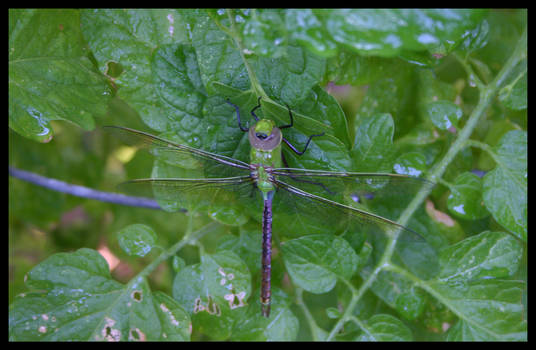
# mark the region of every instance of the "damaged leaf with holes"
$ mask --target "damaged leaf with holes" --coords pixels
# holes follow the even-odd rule
[[[9,340],[58,341],[66,340],[85,341],[94,340],[99,341],[190,340],[191,325],[189,316],[179,304],[169,296],[161,292],[152,292],[145,278],[136,277],[125,286],[111,278],[108,265],[102,256],[95,250],[84,248],[72,253],[60,253],[53,255],[35,267],[28,273],[26,283],[29,291],[18,296],[10,306],[9,315]]]
[[[200,263],[188,266],[180,270],[175,277],[173,284],[173,296],[183,308],[192,315],[193,324],[203,329],[203,333],[211,335],[212,339],[225,339],[230,335],[234,322],[242,317],[248,305],[248,300],[251,295],[251,277],[246,264],[234,252],[223,250],[213,254],[202,254]]]

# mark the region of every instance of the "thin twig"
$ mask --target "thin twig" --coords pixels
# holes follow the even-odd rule
[[[49,178],[9,166],[9,174],[14,177],[52,190],[69,194],[80,197],[98,200],[104,202],[108,202],[123,205],[153,209],[161,209],[157,202],[154,200],[149,198],[128,196],[123,194],[106,192],[91,189],[83,186],[70,184],[56,179]]]

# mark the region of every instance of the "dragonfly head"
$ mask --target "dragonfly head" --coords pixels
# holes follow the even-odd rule
[[[255,125],[255,126],[249,129],[249,133],[248,135],[250,143],[253,147],[266,151],[270,151],[274,149],[279,146],[282,140],[282,135],[280,129],[276,127],[274,122],[270,120],[266,119],[260,119]]]

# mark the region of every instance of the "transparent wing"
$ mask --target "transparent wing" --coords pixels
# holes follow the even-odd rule
[[[240,176],[242,177],[196,179],[172,178],[157,178],[139,179],[128,181],[119,185],[119,189],[124,192],[138,196],[155,198],[163,209],[170,211],[185,209],[196,211],[207,211],[212,212],[220,208],[225,208],[239,212],[250,199],[257,190],[249,176]]]
[[[217,205],[218,201],[227,207],[236,209],[238,202],[243,201],[249,196],[247,192],[255,189],[250,174],[249,165],[241,161],[183,145],[140,131],[123,127],[113,126],[108,126],[104,129],[116,136],[124,142],[130,145],[148,152],[155,157],[156,161],[152,170],[152,178],[134,180],[118,185],[121,191],[138,196],[155,198],[163,209],[171,211],[183,209],[196,210],[209,210]]]
[[[301,190],[339,203],[360,207],[366,210],[371,210],[394,221],[400,213],[396,209],[405,207],[409,202],[419,191],[433,187],[433,183],[424,179],[398,174],[372,173],[335,172],[316,170],[283,168],[272,171],[280,180]]]
[[[197,177],[209,178],[218,178],[242,176],[249,173],[249,165],[239,160],[201,150],[177,143],[140,131],[128,128],[116,126],[105,126],[104,129],[119,138],[124,142],[130,145],[147,151],[157,159],[171,165],[190,170],[201,171],[202,175]]]
[[[289,232],[299,234],[326,233],[326,227],[336,233],[344,230],[352,235],[359,235],[374,242],[378,252],[384,250],[380,246],[385,245],[387,237],[398,233],[398,239],[395,250],[397,262],[402,264],[419,277],[426,279],[433,277],[438,271],[438,256],[436,251],[423,237],[413,230],[381,216],[362,210],[310,193],[280,180],[275,179],[278,189],[273,201],[273,209],[274,217],[273,222],[274,230],[281,230],[289,235]]]

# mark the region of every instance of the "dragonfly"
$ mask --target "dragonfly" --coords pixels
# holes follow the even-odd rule
[[[273,120],[258,117],[255,112],[262,105],[260,96],[257,105],[250,111],[256,123],[249,127],[242,124],[239,107],[226,99],[227,104],[235,108],[238,126],[242,132],[247,133],[250,146],[249,163],[236,159],[195,148],[140,131],[120,126],[110,126],[104,127],[130,145],[146,150],[161,161],[161,168],[178,164],[187,170],[188,177],[159,177],[131,180],[120,185],[122,190],[155,198],[160,201],[178,202],[180,206],[195,202],[198,207],[208,208],[216,203],[224,203],[229,206],[242,208],[257,217],[262,223],[262,243],[260,301],[262,315],[269,318],[271,307],[271,283],[272,229],[275,222],[285,223],[275,227],[281,230],[312,234],[333,230],[357,230],[368,236],[397,235],[398,239],[396,246],[403,261],[412,261],[416,270],[431,263],[437,256],[434,250],[423,237],[415,231],[392,220],[360,208],[361,203],[387,194],[387,198],[392,195],[409,198],[420,190],[434,184],[423,179],[400,174],[343,172],[293,168],[289,168],[282,152],[283,143],[299,156],[306,152],[314,138],[321,138],[324,133],[309,136],[301,152],[283,136],[282,130],[293,127],[293,114],[287,105],[290,123],[278,127]],[[420,260],[407,255],[420,255]]]

